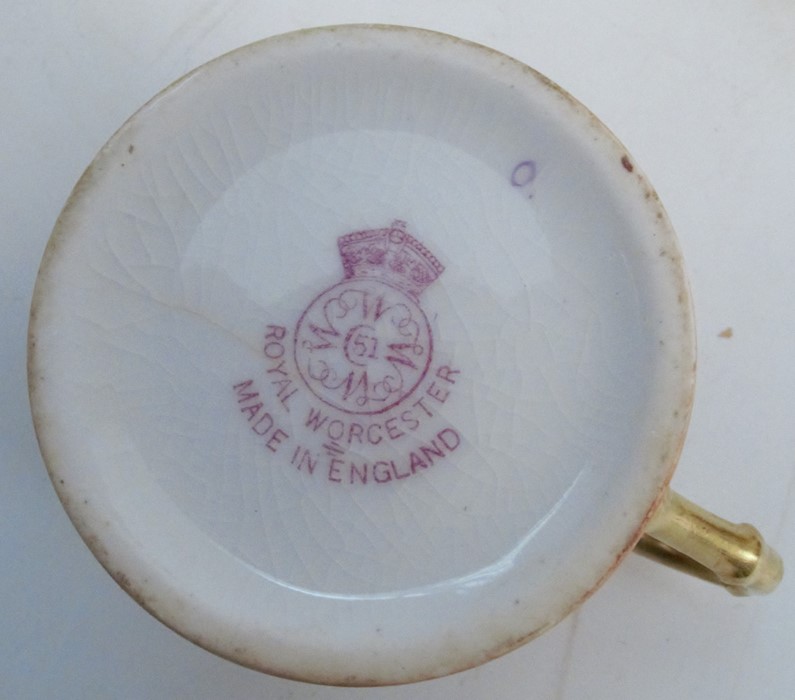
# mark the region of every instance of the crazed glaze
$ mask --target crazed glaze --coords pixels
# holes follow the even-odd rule
[[[167,89],[117,132],[83,176],[59,218],[42,264],[31,313],[29,364],[31,403],[42,454],[66,510],[98,560],[141,605],[185,637],[226,658],[269,673],[318,683],[372,685],[410,682],[455,672],[503,654],[552,626],[600,586],[640,536],[678,459],[690,412],[695,366],[692,309],[678,245],[658,198],[628,153],[588,110],[540,74],[489,49],[433,32],[390,27],[354,26],[312,30],[266,40],[214,60]]]

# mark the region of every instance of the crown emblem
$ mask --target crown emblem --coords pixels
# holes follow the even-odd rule
[[[338,245],[346,279],[375,279],[392,285],[416,299],[426,287],[436,280],[445,268],[428,249],[405,230],[406,225],[404,221],[396,220],[387,228],[353,232],[338,238]]]

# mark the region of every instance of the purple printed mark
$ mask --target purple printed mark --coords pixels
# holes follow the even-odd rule
[[[437,432],[431,439],[419,444],[406,454],[395,458],[380,458],[368,459],[358,456],[335,453],[320,454],[300,444],[293,451],[290,462],[297,470],[313,475],[317,472],[320,477],[332,483],[354,485],[382,484],[401,480],[422,472],[443,460],[457,450],[462,443],[462,437],[455,429],[448,427]]]
[[[527,194],[528,198],[533,198],[533,186],[537,173],[537,166],[534,160],[526,160],[518,163],[514,168],[511,174],[510,181],[512,186],[519,189],[523,189]]]
[[[371,280],[342,282],[319,295],[304,312],[296,328],[295,345],[295,359],[300,374],[307,386],[318,399],[345,412],[368,414],[383,412],[394,406],[415,389],[427,372],[432,357],[432,340],[430,326],[421,308],[406,295],[389,285]]]
[[[423,244],[406,232],[404,222],[396,221],[387,228],[353,232],[337,239],[344,275],[341,281],[317,295],[302,313],[291,336],[286,325],[267,323],[261,348],[265,365],[261,378],[264,394],[250,378],[231,385],[237,405],[250,430],[267,452],[275,454],[305,476],[348,485],[384,484],[405,479],[446,460],[463,442],[461,435],[443,420],[441,407],[450,400],[461,371],[444,363],[431,370],[434,348],[432,330],[419,296],[441,275],[445,268]]]
[[[341,454],[350,448],[359,449],[399,441],[409,435],[413,434],[430,419],[434,419],[440,406],[446,403],[461,371],[443,364],[436,369],[427,385],[406,400],[401,411],[391,416],[387,414],[376,419],[340,416],[323,408],[309,407],[303,426],[306,430],[306,434],[315,434],[326,441],[323,446],[327,453]]]
[[[240,411],[247,419],[251,431],[263,440],[264,446],[270,451],[275,453],[284,442],[290,438],[289,433],[278,425],[277,420],[272,412],[268,410],[252,378],[235,384],[233,388]]]
[[[405,231],[405,221],[395,220],[389,228],[353,232],[338,238],[338,246],[345,274],[345,279],[375,279],[386,283],[406,293],[416,300],[424,289],[439,277],[444,270],[443,266],[429,250],[415,238]]]
[[[277,397],[286,411],[290,411],[289,401],[298,391],[288,371],[285,358],[286,352],[284,340],[287,334],[287,327],[269,324],[265,335],[263,350],[264,356],[274,364],[266,370],[271,384],[275,389]]]
[[[295,335],[295,361],[300,375],[311,392],[324,403],[347,413],[358,414],[377,414],[389,410],[414,391],[425,376],[431,363],[433,343],[430,325],[419,303],[419,296],[445,269],[419,240],[405,232],[405,222],[396,221],[388,228],[354,232],[338,238],[338,245],[344,271],[343,281],[319,294],[303,313],[297,325]]]

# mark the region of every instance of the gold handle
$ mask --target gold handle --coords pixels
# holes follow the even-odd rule
[[[639,553],[723,586],[735,595],[767,594],[773,591],[783,576],[782,560],[776,551],[768,546],[756,528],[748,524],[733,524],[706,511],[668,488],[661,502],[648,523],[644,535],[636,548]]]

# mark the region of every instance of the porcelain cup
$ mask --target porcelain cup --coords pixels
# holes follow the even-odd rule
[[[644,534],[709,567],[724,584],[741,592],[770,589],[780,575],[775,555],[749,530],[728,530],[705,515],[710,537],[681,529],[694,510],[667,489],[685,437],[695,384],[695,344],[691,300],[677,240],[659,198],[633,157],[592,113],[548,79],[506,55],[456,38],[424,30],[378,26],[341,26],[297,32],[246,46],[210,62],[173,84],[126,122],[101,150],[66,203],[44,256],[31,313],[29,367],[32,410],[44,460],[60,497],[79,532],[104,567],[144,608],[188,639],[226,658],[269,673],[316,683],[362,685],[405,683],[448,674],[492,659],[543,633],[598,589]],[[717,532],[754,551],[753,570],[726,575],[715,562]]]

